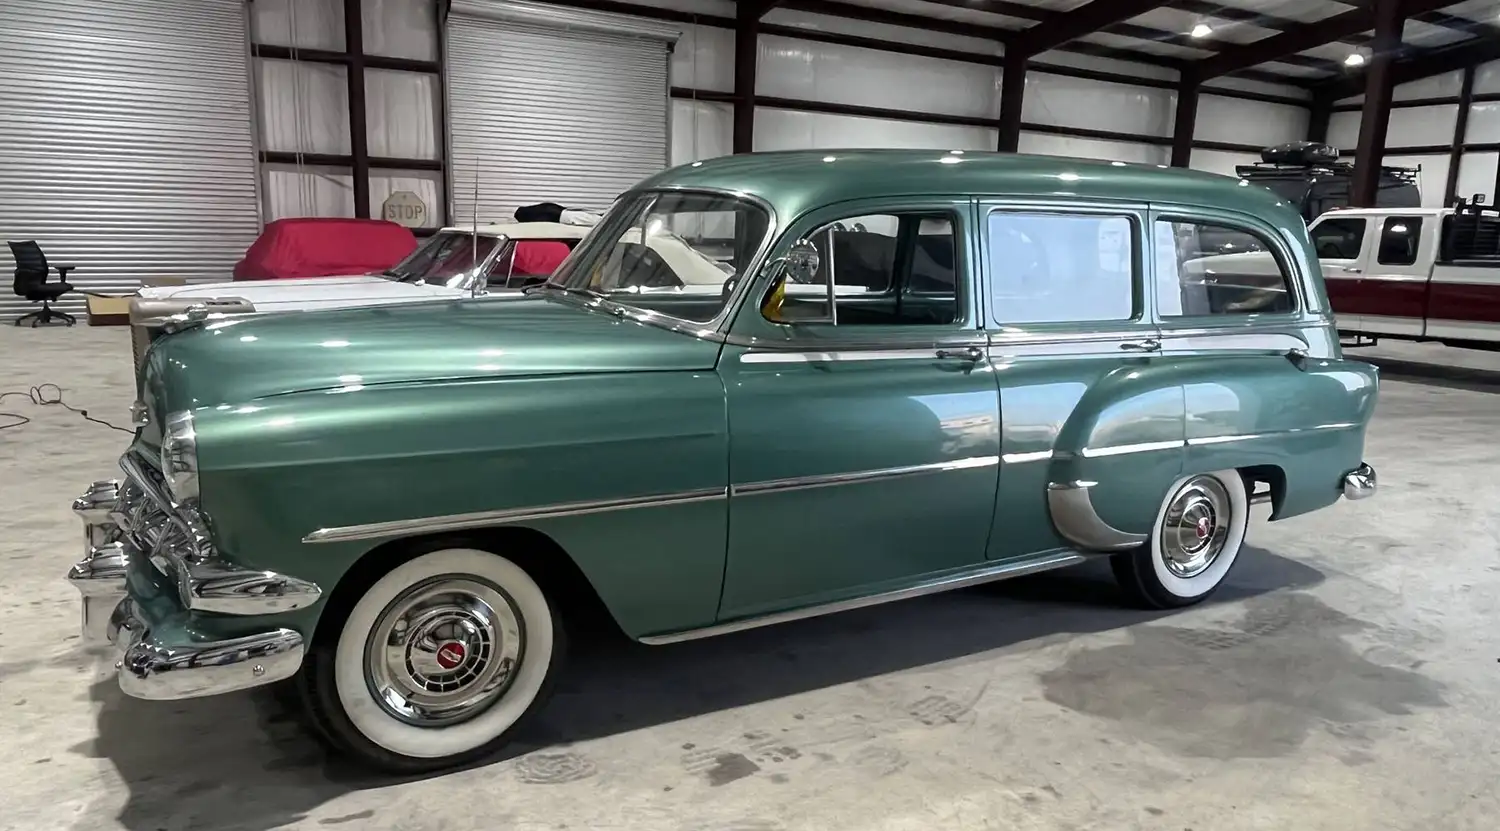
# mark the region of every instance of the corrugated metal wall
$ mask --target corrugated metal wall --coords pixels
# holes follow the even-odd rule
[[[104,292],[133,291],[145,277],[180,277],[195,281],[224,280],[259,230],[245,7],[241,0],[0,0],[0,240],[37,239],[51,262],[76,266],[68,281],[81,289]],[[35,307],[9,291],[14,265],[7,245],[0,248],[0,321]],[[68,295],[62,308],[81,308],[82,294]]]
[[[480,221],[507,219],[521,205],[550,201],[574,207],[601,209],[631,185],[668,165],[670,138],[668,72],[670,50],[679,30],[653,22],[524,3],[455,0],[445,28],[454,220],[463,225],[472,218],[477,163]]]

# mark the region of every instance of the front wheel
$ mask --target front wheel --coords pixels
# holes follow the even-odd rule
[[[396,773],[420,773],[464,764],[490,754],[503,745],[522,719],[540,708],[562,656],[563,632],[555,607],[526,570],[499,555],[473,549],[451,548],[427,552],[404,562],[374,582],[354,604],[343,621],[324,621],[330,636],[317,639],[299,676],[303,701],[316,726],[336,748],[373,767]]]
[[[1159,509],[1149,540],[1135,551],[1112,556],[1111,565],[1117,581],[1136,603],[1150,608],[1165,609],[1185,607],[1203,601],[1217,590],[1237,560],[1245,539],[1249,517],[1249,496],[1242,476],[1234,469],[1190,476],[1176,483],[1168,492]]]

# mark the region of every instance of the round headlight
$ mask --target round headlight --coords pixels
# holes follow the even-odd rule
[[[168,488],[173,498],[179,502],[187,502],[198,498],[198,463],[193,418],[189,411],[180,411],[169,415],[164,426],[160,455],[161,469]]]

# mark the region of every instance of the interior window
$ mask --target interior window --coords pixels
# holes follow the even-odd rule
[[[1160,314],[1167,317],[1211,315],[1281,313],[1293,311],[1295,304],[1288,275],[1269,242],[1256,233],[1219,224],[1158,220],[1155,224],[1155,260],[1158,283],[1158,304]],[[1222,254],[1216,244],[1206,244],[1205,240],[1221,241],[1227,234],[1245,238],[1244,253]]]
[[[774,285],[762,308],[768,318],[777,322],[826,321],[831,318],[836,325],[914,325],[951,324],[961,318],[959,265],[956,254],[956,222],[950,213],[914,212],[853,217],[825,225],[806,237],[818,251],[818,267],[811,280]],[[830,279],[834,289],[834,314],[830,314],[828,299]]]
[[[487,285],[492,288],[522,288],[545,281],[572,251],[566,240],[523,239],[510,242],[492,264],[487,274]]]
[[[989,217],[988,261],[993,313],[1000,324],[1015,324],[1127,320],[1134,314],[1135,254],[1131,219],[1121,216],[1049,214],[1029,214],[995,210]]]
[[[1421,217],[1391,217],[1385,220],[1382,230],[1377,257],[1380,264],[1384,265],[1407,266],[1416,263],[1422,223]]]
[[[1366,228],[1365,218],[1347,217],[1349,218],[1324,219],[1309,231],[1318,257],[1334,259],[1354,259],[1359,257]]]

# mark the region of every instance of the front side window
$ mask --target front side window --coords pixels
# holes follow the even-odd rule
[[[726,195],[684,192],[648,192],[636,194],[617,203],[567,260],[560,264],[546,285],[567,292],[606,298],[621,305],[660,313],[692,322],[706,322],[716,317],[730,298],[736,277],[744,273],[768,232],[770,217],[764,209],[749,200]]]
[[[819,252],[816,271],[803,281],[777,281],[761,304],[765,318],[778,323],[821,322],[842,326],[879,325],[950,325],[962,319],[963,302],[957,241],[957,216],[945,211],[916,211],[875,214],[848,218],[823,225],[804,237]],[[834,300],[830,310],[830,283]]]
[[[1132,221],[1129,217],[1108,215],[1020,213],[995,210],[988,218],[988,257],[991,306],[995,320],[1002,325],[1129,320],[1135,311],[1135,250]]]
[[[1318,257],[1328,259],[1355,259],[1359,257],[1366,230],[1366,222],[1364,218],[1349,217],[1324,219],[1308,231]]]
[[[435,234],[404,260],[384,273],[386,277],[404,282],[458,286],[478,266],[484,262],[501,242],[499,237],[451,231]]]
[[[1381,265],[1408,266],[1416,263],[1422,223],[1421,217],[1392,217],[1385,220],[1379,242],[1378,261]]]
[[[1158,311],[1164,317],[1243,314],[1283,313],[1294,311],[1295,303],[1289,276],[1268,240],[1255,233],[1225,225],[1187,221],[1158,220],[1155,224],[1155,264],[1158,282]],[[1220,247],[1225,237],[1242,239],[1239,248],[1247,253],[1220,254]]]

